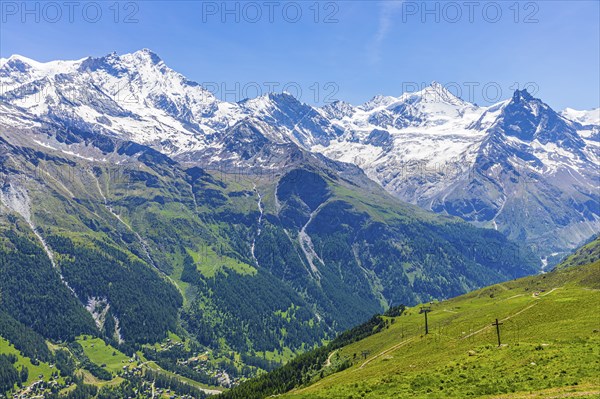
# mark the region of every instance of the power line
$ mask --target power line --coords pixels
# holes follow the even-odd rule
[[[432,311],[430,306],[424,306],[420,308],[420,313],[423,313],[425,317],[425,334],[426,336],[429,332],[428,325],[428,318],[427,314]]]
[[[500,323],[497,318],[495,321],[496,322],[491,325],[496,327],[497,334],[498,344],[499,348],[501,346],[500,329],[500,325],[504,324],[502,323]]]

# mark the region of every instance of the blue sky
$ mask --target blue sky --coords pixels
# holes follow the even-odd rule
[[[482,104],[509,97],[514,89],[526,87],[553,107],[587,109],[600,106],[600,1],[531,1],[527,2],[501,1],[452,2],[300,1],[245,2],[227,1],[156,1],[118,2],[73,2],[27,2],[3,0],[0,4],[0,57],[16,53],[41,61],[99,56],[112,52],[125,53],[148,47],[159,55],[168,65],[193,80],[211,85],[218,96],[231,101],[270,90],[281,91],[283,87],[310,103],[321,103],[340,98],[355,104],[364,102],[376,94],[397,95],[436,80],[467,100]]]

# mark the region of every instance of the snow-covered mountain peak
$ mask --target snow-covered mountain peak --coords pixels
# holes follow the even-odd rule
[[[540,99],[534,97],[525,89],[521,90],[516,90],[513,94],[512,99],[508,102],[504,108],[505,114],[508,114],[522,116],[527,115],[529,119],[534,119],[538,122],[548,117],[564,119],[547,104]],[[566,121],[567,123],[571,123],[571,121]]]
[[[288,102],[298,103],[302,104],[303,103],[290,93],[286,91],[284,91],[280,93],[276,92],[270,92],[263,95],[260,97],[265,97],[269,99],[270,101],[280,103],[290,103]]]
[[[0,95],[5,93],[23,84],[59,74],[74,72],[80,64],[84,61],[84,59],[72,61],[60,61],[39,62],[23,56],[15,54],[6,59],[2,59],[0,63]]]
[[[119,55],[114,52],[98,58],[90,57],[84,60],[81,65],[78,71],[84,73],[103,72],[116,77],[121,77],[127,75],[133,80],[138,79],[146,82],[163,81],[166,79],[172,79],[186,84],[190,86],[198,86],[198,84],[187,80],[184,76],[176,72],[170,68],[154,53],[146,49],[131,53]]]
[[[370,100],[358,107],[362,110],[367,112],[372,111],[378,108],[384,108],[398,101],[399,99],[395,97],[389,96],[380,95],[376,95]]]
[[[208,91],[201,87],[198,83],[190,81],[182,75],[168,67],[156,54],[146,48],[132,53],[119,55],[114,52],[101,57],[89,57],[76,61],[58,61],[40,65],[31,63],[35,71],[48,71],[43,74],[38,73],[2,74],[11,64],[10,59],[0,70],[0,77],[4,78],[11,87],[60,74],[60,79],[53,79],[50,84],[60,89],[68,85],[75,87],[79,84],[84,85],[80,89],[96,89],[123,108],[133,111],[141,106],[146,107],[150,105],[172,114],[182,114],[187,120],[191,116],[200,117],[216,110],[219,101]]]
[[[166,66],[166,65],[160,57],[148,49],[140,50],[133,53],[127,53],[117,57],[121,65],[125,66],[129,69],[136,70],[142,73],[150,71],[161,74],[171,73],[175,72],[170,68]]]
[[[466,128],[475,122],[486,109],[478,107],[455,96],[439,82],[433,82],[419,91],[405,93],[399,97],[386,96],[378,95],[363,105],[356,107],[344,102],[335,102],[320,109],[321,113],[343,129],[346,133],[345,140],[353,142],[372,143],[372,134],[378,137],[385,137],[385,145],[377,147],[389,148],[393,137],[399,138],[405,133],[413,134],[418,131],[428,135],[437,134],[443,135],[468,133]],[[383,142],[377,139],[377,143]]]
[[[115,51],[109,54],[101,57],[89,57],[84,60],[79,67],[79,72],[84,73],[91,73],[99,71],[104,71],[115,76],[117,76],[122,73],[126,73],[128,69],[126,65],[121,62],[121,58]]]
[[[301,107],[305,105],[289,93],[285,92],[280,93],[270,92],[254,98],[249,98],[242,100],[237,103],[240,107],[250,113],[265,112],[269,112],[278,109],[292,107]]]
[[[600,108],[597,108],[589,110],[577,110],[570,108],[565,108],[560,114],[565,118],[571,120],[580,124],[584,126],[589,125],[600,125]]]
[[[405,93],[400,97],[400,101],[402,102],[414,104],[420,103],[435,104],[437,103],[450,105],[456,107],[473,107],[475,106],[461,99],[455,95],[443,85],[435,81],[433,81],[430,85],[417,92],[409,92]]]
[[[285,93],[268,93],[256,98],[243,100],[237,103],[243,113],[258,119],[271,125],[269,132],[263,132],[265,136],[274,138],[279,142],[290,140],[305,148],[309,148],[318,143],[328,143],[329,140],[338,136],[340,132],[325,115],[309,105],[302,102],[292,95]]]
[[[513,94],[512,101],[515,103],[519,103],[523,102],[524,103],[532,101],[536,100],[535,99],[527,90],[528,89],[518,90],[517,88]]]
[[[340,120],[346,117],[352,117],[357,110],[350,104],[341,100],[337,100],[320,108],[321,113],[326,117],[332,119],[336,120]]]
[[[154,64],[158,64],[164,61],[155,53],[149,49],[145,48],[130,54],[134,58],[146,61],[150,61]]]
[[[519,145],[530,145],[536,148],[536,151],[555,152],[561,150],[569,151],[577,157],[584,156],[580,151],[586,144],[577,131],[578,124],[565,118],[556,112],[548,105],[541,100],[534,97],[525,90],[516,90],[511,100],[506,103],[501,109],[496,120],[489,130],[493,136],[506,138],[510,141],[516,139]]]
[[[46,62],[40,62],[21,55],[15,54],[6,59],[2,59],[0,62],[0,68],[3,70],[9,70],[21,72],[33,71],[37,71],[41,74],[49,75],[59,73],[69,72],[77,65],[83,61],[83,59],[80,60],[70,61],[59,60]]]
[[[15,54],[10,56],[9,58],[0,58],[0,68],[4,67],[17,69],[21,72],[25,72],[33,68],[31,64],[38,63],[28,58],[20,55]]]
[[[243,117],[235,104],[221,104],[212,93],[170,68],[152,51],[146,49],[122,55],[113,53],[100,57],[89,57],[76,61],[59,61],[43,64],[15,57],[6,61],[0,70],[0,81],[2,85],[2,100],[29,110],[33,114],[41,116],[45,115],[69,125],[76,125],[78,129],[86,129],[92,131],[105,131],[144,144],[152,144],[168,153],[195,150],[205,147],[211,141],[210,134],[225,129]]]

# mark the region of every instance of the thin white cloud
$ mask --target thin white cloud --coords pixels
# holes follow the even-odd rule
[[[394,21],[397,20],[395,17],[402,6],[403,1],[399,0],[392,0],[388,1],[379,1],[379,17],[378,28],[369,45],[368,50],[370,63],[377,66],[381,61],[381,53],[383,44],[390,32]]]

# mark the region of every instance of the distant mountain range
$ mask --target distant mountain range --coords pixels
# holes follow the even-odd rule
[[[478,107],[454,96],[436,82],[421,92],[403,95],[399,98],[379,97],[357,108],[343,103],[334,103],[323,108],[322,112],[329,117],[333,124],[344,128],[344,135],[325,145],[318,145],[312,148],[332,158],[359,165],[371,177],[399,198],[436,212],[459,216],[478,225],[496,228],[511,238],[529,243],[543,257],[573,247],[599,230],[599,170],[598,166],[600,121],[600,109],[587,112],[568,110],[559,115],[542,101],[534,98],[526,91],[516,91],[511,99],[489,107]]]
[[[423,90],[398,97],[377,96],[363,105],[355,106],[340,101],[318,108],[302,103],[289,94],[270,94],[234,103],[220,101],[206,89],[169,68],[157,55],[147,49],[130,54],[41,63],[17,55],[0,61],[1,121],[8,126],[36,125],[36,118],[44,118],[65,127],[63,143],[73,144],[68,136],[74,132],[121,139],[148,146],[180,163],[213,169],[254,171],[264,173],[294,164],[302,154],[322,154],[331,159],[358,166],[372,179],[398,198],[435,212],[460,217],[476,225],[497,229],[512,239],[527,243],[546,262],[588,238],[600,228],[599,176],[598,159],[600,148],[600,108],[589,111],[565,110],[559,113],[525,91],[516,91],[512,98],[488,107],[480,107],[458,98],[436,82]],[[86,145],[68,149],[88,158]],[[52,145],[41,137],[39,145]]]

